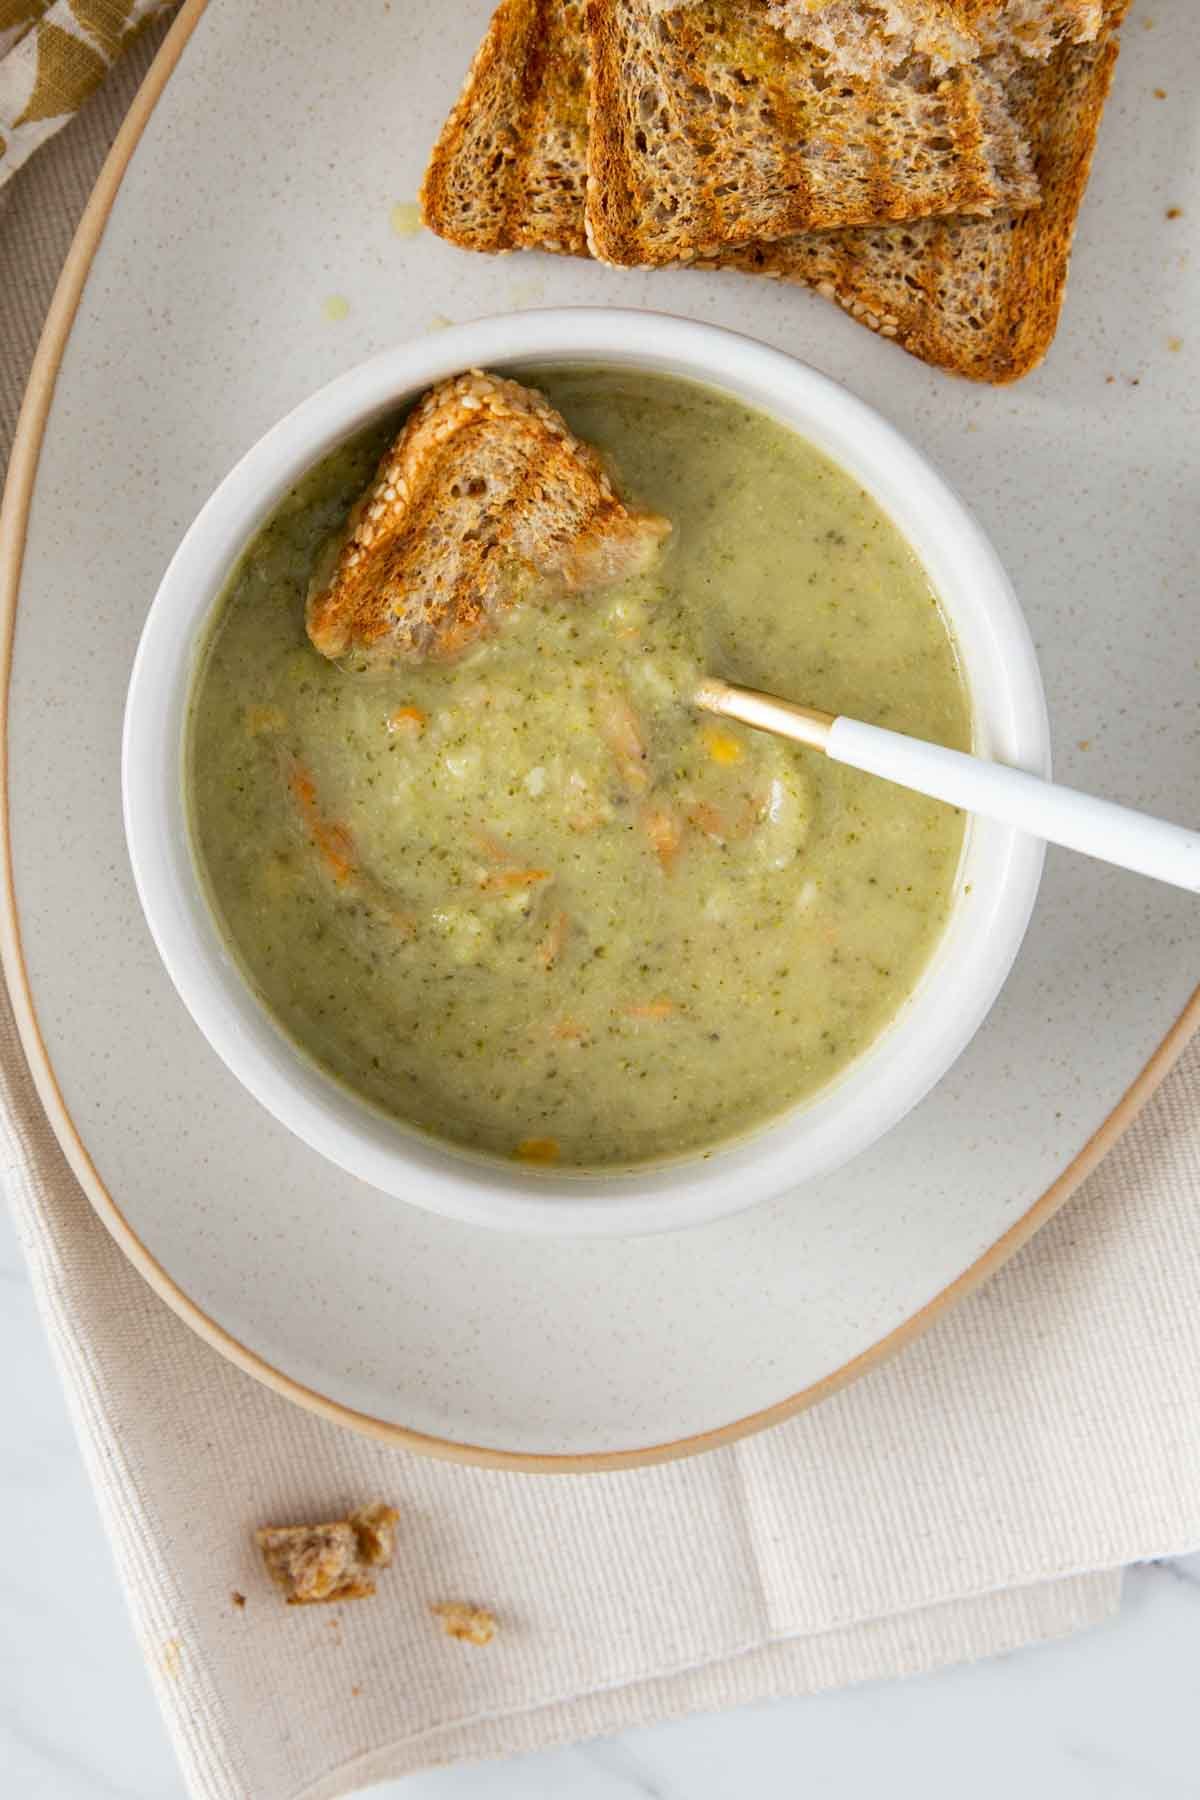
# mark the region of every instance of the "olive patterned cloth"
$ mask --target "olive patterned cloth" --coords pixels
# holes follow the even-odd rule
[[[66,124],[106,75],[109,68],[150,19],[174,6],[176,0],[0,0],[0,189],[37,148]]]

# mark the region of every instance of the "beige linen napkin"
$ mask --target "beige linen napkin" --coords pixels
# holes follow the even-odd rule
[[[142,1643],[193,1794],[212,1800],[315,1800],[436,1762],[536,1748],[696,1709],[932,1668],[1072,1631],[1116,1610],[1122,1564],[1200,1545],[1200,1047],[1191,1052],[1099,1172],[1022,1255],[902,1356],[810,1414],[741,1445],[672,1467],[612,1476],[534,1478],[450,1467],[384,1448],[297,1411],[220,1360],[151,1295],[107,1237],[70,1174],[40,1111],[5,1006],[0,1014],[0,1154],[30,1266]],[[0,285],[0,449],[2,453],[50,287],[98,162],[149,54],[141,43],[68,131],[0,198],[0,266],[21,276]],[[400,1553],[375,1599],[341,1608],[286,1609],[268,1586],[249,1546],[254,1524],[327,1516],[377,1495],[401,1508]],[[428,1605],[461,1598],[493,1607],[502,1627],[486,1650],[442,1638]]]

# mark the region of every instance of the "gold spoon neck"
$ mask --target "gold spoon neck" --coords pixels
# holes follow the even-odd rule
[[[745,688],[738,687],[715,678],[704,678],[695,689],[694,701],[697,706],[711,713],[733,719],[755,728],[769,731],[823,752],[827,750],[830,731],[835,721],[834,715]]]

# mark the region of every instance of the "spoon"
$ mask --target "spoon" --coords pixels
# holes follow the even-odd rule
[[[1002,822],[1051,842],[1194,892],[1200,892],[1200,833],[1054,783],[1027,772],[865,723],[708,678],[698,686],[693,699],[700,708],[815,748],[837,761],[970,811]]]

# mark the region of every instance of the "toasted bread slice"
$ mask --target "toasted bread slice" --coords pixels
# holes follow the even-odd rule
[[[585,159],[578,155],[578,144],[586,143],[588,66],[583,18],[585,0],[501,0],[459,95],[433,150],[420,193],[423,220],[429,228],[460,247],[493,252],[532,247],[577,254],[587,253],[584,226]]]
[[[496,253],[525,248],[587,256],[584,201],[587,176],[587,96],[590,70],[584,14],[586,0],[500,0],[457,101],[441,131],[427,167],[420,194],[423,220],[432,231],[463,248]]]
[[[791,41],[771,24],[762,0],[699,0],[675,12],[653,11],[650,0],[589,0],[590,91],[587,212],[589,246],[597,258],[624,266],[658,265],[716,253],[724,246],[775,239],[805,230],[1034,205],[1039,197],[1026,146],[1006,106],[1003,90],[985,68],[972,62],[934,79],[920,58],[872,78],[850,77],[833,70],[825,53]]]
[[[1107,31],[1093,43],[1063,45],[1044,61],[1021,58],[1006,84],[1014,111],[1029,132],[1043,198],[1037,211],[985,220],[920,220],[908,225],[809,235],[778,243],[725,250],[714,264],[809,285],[925,361],[973,379],[1005,384],[1026,375],[1043,359],[1055,334],[1065,291],[1072,237],[1119,48],[1115,35]]]
[[[402,661],[450,660],[472,645],[516,602],[529,594],[597,588],[647,566],[670,527],[666,520],[629,509],[618,498],[596,452],[580,442],[541,394],[516,382],[473,371],[433,388],[415,409],[313,579],[307,606],[308,634],[319,652],[361,670]]]
[[[1002,383],[1018,379],[1041,362],[1054,336],[1065,288],[1071,239],[1117,54],[1116,32],[1128,0],[1105,0],[1102,37],[1086,42],[1094,17],[1086,12],[1091,0],[1077,0],[1081,9],[1075,26],[1059,11],[1061,44],[1043,61],[1020,57],[1008,80],[1019,118],[1028,120],[1044,203],[1017,219],[1004,214],[987,221],[957,218],[803,235],[778,243],[721,250],[706,266],[738,269],[811,286],[924,361],[970,379]],[[556,61],[570,61],[583,53],[578,18],[552,21],[553,41],[545,54]],[[575,115],[562,153],[582,173],[587,160],[587,126]],[[560,212],[550,227],[554,243],[532,234],[527,241],[548,250],[571,237],[565,188]],[[1041,0],[1008,0],[1009,5],[1033,6]],[[507,85],[517,87],[520,70],[513,68]],[[1074,0],[1043,0],[1066,9]],[[986,5],[988,0],[957,0],[958,4]]]

